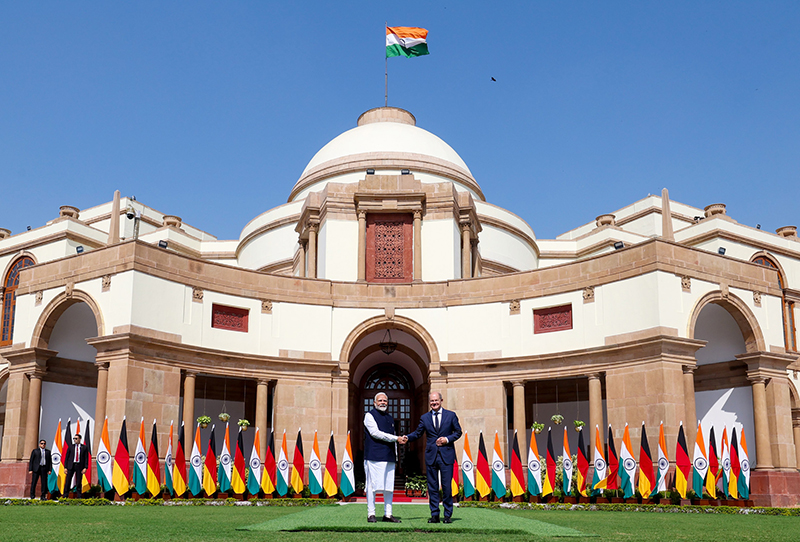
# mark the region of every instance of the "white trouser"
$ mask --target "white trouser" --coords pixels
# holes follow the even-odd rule
[[[380,492],[384,495],[384,517],[392,517],[392,508],[393,492],[384,490]],[[368,509],[368,516],[374,516],[376,511],[375,502],[377,491],[367,488],[366,494]]]

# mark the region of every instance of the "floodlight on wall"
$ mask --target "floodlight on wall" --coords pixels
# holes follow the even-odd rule
[[[375,174],[375,170],[373,169],[367,169],[366,172],[367,175],[373,175]]]
[[[618,250],[624,248],[624,243],[621,241],[616,241],[613,246],[615,250]]]
[[[168,242],[165,240],[160,240],[158,243],[158,247],[163,249],[167,249],[168,247]]]
[[[757,224],[756,227],[757,230],[761,230],[761,224]]]
[[[379,345],[382,351],[387,355],[392,354],[396,349],[398,343],[392,340],[391,334],[389,329],[387,329],[382,340],[380,341]]]
[[[31,226],[27,226],[27,231],[31,231],[32,227],[31,229]]]
[[[82,246],[77,246],[76,249],[76,253],[78,254],[82,254],[84,251],[84,247]]]
[[[408,169],[402,169],[401,171],[401,175],[408,175],[410,174],[410,170]]]
[[[726,251],[727,250],[723,247],[719,247],[718,250],[718,254],[723,255],[725,255]]]

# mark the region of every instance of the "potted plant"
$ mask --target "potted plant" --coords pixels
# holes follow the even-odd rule
[[[206,428],[208,424],[212,423],[211,422],[211,418],[208,416],[204,415],[197,417],[197,424],[202,428]]]
[[[551,417],[551,420],[554,424],[559,425],[563,422],[564,418],[565,417],[559,414],[556,414]]]
[[[535,434],[540,434],[543,430],[545,426],[543,423],[535,422],[534,421],[531,427],[531,428]]]
[[[237,423],[240,428],[241,426],[242,431],[247,431],[248,427],[250,426],[250,422],[246,419],[239,419]]]
[[[223,421],[221,422],[226,422],[230,419],[230,415],[227,413],[223,412],[218,415],[219,420]]]
[[[578,432],[580,432],[585,425],[585,422],[578,420],[573,421],[575,429]]]

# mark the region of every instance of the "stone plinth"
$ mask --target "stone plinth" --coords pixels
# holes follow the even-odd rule
[[[751,471],[751,486],[750,497],[756,506],[787,507],[795,507],[800,506],[800,472],[793,470],[780,471],[774,470],[767,470],[763,471]]]

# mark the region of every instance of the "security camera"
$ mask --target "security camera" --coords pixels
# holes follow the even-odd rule
[[[131,204],[129,203],[126,208],[126,215],[129,220],[133,220],[135,218],[136,214],[135,210]]]

